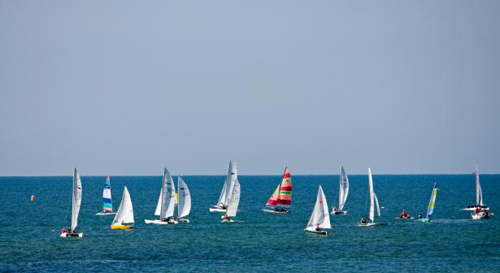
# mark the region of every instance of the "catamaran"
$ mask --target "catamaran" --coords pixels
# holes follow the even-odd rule
[[[417,221],[423,222],[427,222],[431,221],[431,217],[434,211],[434,209],[437,193],[437,183],[435,183],[432,191],[430,201],[428,207],[427,214],[425,218],[421,218],[419,217],[418,216]]]
[[[288,168],[285,168],[283,178],[281,182],[276,189],[268,201],[266,205],[267,209],[263,209],[264,212],[271,213],[279,213],[283,214],[288,212],[291,206],[292,196],[292,185],[291,176]]]
[[[158,202],[155,213],[156,216],[159,216],[159,219],[153,220],[149,220],[145,219],[145,224],[159,224],[163,225],[170,224],[176,224],[179,222],[174,219],[175,197],[174,189],[175,187],[173,180],[168,170],[165,167],[162,182],[162,187],[160,192],[160,196]]]
[[[126,186],[124,188],[122,199],[119,207],[115,217],[111,225],[111,229],[134,229],[134,218],[133,207],[130,195]]]
[[[238,180],[236,179],[234,184],[232,188],[231,197],[228,202],[228,203],[227,207],[225,211],[225,215],[222,218],[222,223],[231,223],[235,221],[230,217],[235,217],[237,213],[239,204],[241,191],[240,188],[240,184]]]
[[[189,189],[187,185],[180,175],[178,177],[178,219],[176,219],[180,222],[189,223],[189,219],[185,218],[185,217],[189,215],[191,208],[191,197]]]
[[[343,167],[341,167],[341,172],[339,180],[339,201],[338,208],[334,206],[332,208],[332,212],[330,213],[335,215],[337,214],[342,215],[346,215],[347,213],[348,212],[343,210],[349,191],[349,184],[348,177]]]
[[[229,163],[228,173],[222,190],[218,200],[217,204],[212,206],[212,208],[208,208],[210,212],[226,212],[227,207],[233,191],[234,185],[237,180],[237,167],[235,162],[231,161]]]
[[[79,173],[75,167],[73,176],[72,197],[72,207],[71,224],[71,228],[68,232],[64,227],[60,233],[60,237],[66,238],[67,237],[82,237],[84,233],[79,233],[75,232],[78,222],[78,218],[81,205],[82,192],[82,188],[81,179]]]
[[[483,200],[482,189],[480,184],[480,180],[478,166],[476,162],[475,170],[476,190],[476,204],[474,205],[470,205],[466,208],[461,209],[467,211],[475,211],[477,207],[478,208],[481,210],[489,210],[489,208],[483,204]]]
[[[359,223],[359,226],[365,227],[372,226],[381,225],[385,225],[385,223],[376,223],[374,222],[375,218],[375,206],[377,209],[377,214],[380,218],[380,208],[377,196],[374,191],[373,184],[372,173],[370,168],[368,168],[369,192],[370,201],[369,222],[366,221],[365,218],[362,218]]]
[[[111,177],[107,176],[104,187],[103,192],[103,210],[100,212],[96,213],[96,215],[105,216],[111,216],[116,215],[116,212],[113,212],[112,200],[111,195],[111,191],[110,178]]]
[[[307,233],[308,232],[321,235],[328,235],[328,232],[324,229],[331,229],[330,217],[329,215],[327,202],[323,191],[321,185],[319,187],[316,201],[315,206],[311,215],[308,223],[305,229]]]

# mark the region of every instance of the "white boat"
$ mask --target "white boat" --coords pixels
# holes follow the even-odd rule
[[[229,163],[228,173],[222,190],[218,200],[217,204],[212,206],[212,208],[208,208],[210,212],[225,212],[232,194],[235,182],[237,181],[237,167],[235,162],[231,161]]]
[[[284,214],[288,213],[291,206],[292,198],[292,184],[291,175],[288,168],[285,168],[283,178],[281,182],[277,187],[266,204],[266,209],[262,210],[267,213]]]
[[[333,205],[331,214],[338,215],[346,215],[347,211],[343,210],[344,207],[346,202],[349,191],[349,184],[348,177],[345,171],[344,167],[341,167],[341,171],[339,181],[339,201],[338,208],[334,206]]]
[[[133,207],[130,195],[128,190],[126,186],[124,188],[122,199],[119,207],[115,217],[111,225],[111,229],[134,229],[134,216]]]
[[[155,213],[156,216],[159,216],[159,219],[151,220],[145,219],[145,224],[158,224],[162,225],[171,224],[177,224],[179,221],[174,220],[175,196],[175,191],[174,193],[175,186],[172,178],[168,170],[165,167],[162,182],[162,187],[160,192],[160,196],[158,202]]]
[[[238,209],[240,198],[241,191],[240,188],[240,184],[238,180],[236,179],[233,186],[232,187],[232,191],[230,195],[231,197],[228,202],[227,209],[226,208],[225,215],[221,218],[223,218],[222,222],[225,223],[231,223],[235,221],[231,218],[234,218],[236,216]]]
[[[113,212],[113,210],[111,192],[110,178],[111,177],[107,176],[104,187],[103,192],[103,210],[100,212],[96,213],[96,215],[103,216],[112,216],[116,215],[116,212]]]
[[[331,229],[330,218],[328,208],[327,201],[321,186],[319,186],[316,202],[308,223],[305,229],[307,232],[316,234],[321,235],[328,235],[327,229]]]
[[[68,232],[64,227],[60,233],[60,237],[66,238],[69,237],[83,237],[83,233],[79,233],[75,232],[75,230],[78,224],[78,218],[81,205],[82,193],[82,188],[81,179],[79,173],[75,167],[73,176],[72,197],[72,205],[71,224],[71,228]]]
[[[369,222],[362,218],[359,223],[358,226],[367,227],[372,226],[383,225],[387,225],[384,223],[375,223],[375,206],[377,210],[377,214],[380,218],[380,208],[377,196],[374,191],[372,175],[371,169],[369,167],[368,169],[369,191],[370,202],[369,221]]]
[[[429,203],[427,213],[425,218],[417,218],[416,220],[420,222],[430,222],[431,218],[432,215],[434,210],[436,198],[437,196],[437,183],[435,183],[433,189],[431,193],[431,197]]]
[[[178,177],[178,217],[177,221],[184,223],[190,223],[189,219],[185,218],[185,217],[189,215],[191,210],[191,197],[189,189],[187,185],[180,175]]]
[[[489,208],[483,204],[483,197],[482,190],[480,182],[479,172],[477,163],[476,162],[475,171],[476,191],[476,204],[474,205],[470,205],[466,208],[461,209],[461,210],[468,211],[475,211],[477,207],[481,210],[489,210]]]
[[[471,215],[472,219],[476,220],[483,219],[489,219],[489,218],[494,216],[494,213],[492,212],[487,211],[489,210],[484,210],[478,209],[478,211],[473,212]]]

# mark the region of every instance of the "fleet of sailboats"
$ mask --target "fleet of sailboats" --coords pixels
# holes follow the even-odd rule
[[[121,202],[117,212],[113,221],[111,225],[111,229],[134,229],[134,216],[133,207],[130,195],[128,190],[125,185],[124,189]]]
[[[111,195],[111,187],[110,178],[111,177],[107,176],[104,187],[103,192],[103,210],[100,212],[96,213],[96,215],[105,216],[111,216],[116,215],[116,212],[113,212],[112,198]]]
[[[308,232],[321,235],[328,235],[327,229],[331,229],[330,217],[329,215],[327,201],[321,186],[321,184],[318,189],[318,192],[314,208],[307,225],[305,229],[307,233]]]
[[[75,167],[73,176],[72,197],[72,204],[71,223],[71,227],[69,231],[63,228],[60,233],[60,237],[66,238],[67,237],[83,237],[83,233],[77,233],[76,228],[78,224],[78,218],[81,205],[82,197],[82,185],[80,175]]]
[[[380,218],[380,208],[378,199],[376,194],[374,190],[373,183],[372,173],[370,168],[368,168],[369,191],[370,204],[369,213],[369,221],[367,221],[363,218],[360,220],[359,225],[360,226],[366,227],[380,225],[385,225],[385,223],[375,223],[375,206],[377,210],[377,214]]]
[[[180,222],[188,223],[191,221],[187,217],[191,211],[191,197],[190,190],[180,174],[177,180],[178,186],[177,191],[171,175],[168,170],[164,168],[162,184],[155,213],[160,219],[150,220],[145,219],[145,224],[176,224]],[[223,212],[222,223],[232,223],[238,212],[241,193],[241,186],[238,180],[236,162],[230,161],[227,175],[220,195],[217,204],[210,208],[210,212]],[[128,189],[124,187],[122,199],[117,212],[113,212],[110,177],[107,175],[103,191],[103,210],[96,215],[115,215],[110,229],[133,229],[135,222],[132,201]],[[289,169],[285,168],[282,180],[267,202],[265,212],[274,213],[287,213],[290,209],[292,198],[292,183]],[[320,184],[314,208],[306,227],[306,232],[322,235],[328,235],[328,229],[332,228],[325,195]],[[83,237],[83,233],[76,232],[82,197],[82,182],[76,167],[73,174],[71,212],[71,229],[63,228],[60,233],[60,237]],[[375,222],[375,212],[380,218],[380,207],[377,195],[374,190],[372,171],[368,167],[368,185],[370,206],[367,220],[361,219],[358,225],[364,227],[380,225],[386,225],[386,223]],[[476,204],[461,210],[473,210],[472,219],[486,219],[493,216],[488,207],[484,205],[478,167],[476,163],[475,173],[476,183]],[[345,169],[341,167],[339,183],[339,199],[338,208],[333,206],[331,214],[347,215],[344,209],[349,191],[349,180]],[[434,183],[425,219],[419,216],[417,221],[424,222],[430,222],[434,211],[437,194],[437,183]],[[174,215],[176,204],[178,208],[176,218]]]
[[[237,167],[235,162],[231,161],[229,163],[228,173],[226,178],[220,195],[217,204],[212,206],[212,208],[208,208],[210,212],[220,212],[224,213],[226,212],[229,201],[231,198],[233,191],[234,186],[237,180]]]
[[[349,182],[347,174],[344,168],[345,167],[341,167],[341,171],[339,181],[339,201],[338,208],[334,206],[333,205],[331,214],[337,215],[346,215],[347,211],[343,210],[344,207],[346,202],[349,191]]]
[[[433,189],[431,193],[431,197],[429,203],[426,216],[425,218],[418,217],[417,220],[417,221],[424,222],[429,222],[434,211],[435,203],[437,195],[437,183],[434,183]]]
[[[282,214],[288,212],[291,206],[292,196],[292,185],[291,176],[288,168],[285,168],[283,178],[281,182],[276,189],[266,204],[267,209],[263,209],[264,212],[271,213],[277,213]]]

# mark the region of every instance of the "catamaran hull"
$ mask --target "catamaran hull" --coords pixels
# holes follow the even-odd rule
[[[79,238],[83,237],[83,233],[62,233],[61,232],[60,237],[65,238]]]
[[[414,217],[395,217],[396,220],[414,220]]]
[[[174,224],[178,224],[178,221],[169,221],[153,220],[148,220],[146,219],[144,220],[146,224],[150,224],[165,225]]]
[[[416,221],[421,222],[428,222],[432,221],[428,218],[419,218],[417,219],[416,220]]]
[[[470,208],[463,208],[460,210],[465,211],[473,211],[477,208],[476,207],[472,207]],[[480,209],[489,211],[489,207],[483,207]]]
[[[96,215],[101,216],[115,216],[116,214],[116,212],[99,212],[97,213],[96,214]]]
[[[347,211],[333,211],[329,214],[336,215],[347,215]]]
[[[226,211],[226,209],[218,208],[209,208],[209,211],[212,212],[218,212],[225,213]]]
[[[287,211],[279,211],[268,209],[262,209],[262,211],[264,211],[266,213],[281,214],[285,214],[289,212]]]
[[[123,225],[117,225],[115,226],[111,226],[111,229],[114,230],[127,230],[134,229],[134,227],[133,226]]]
[[[185,218],[179,218],[178,221],[180,223],[190,223],[190,220]]]

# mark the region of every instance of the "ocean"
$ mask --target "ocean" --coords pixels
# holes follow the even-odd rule
[[[338,202],[338,175],[294,175],[292,170],[293,191],[292,212],[286,215],[265,214],[261,210],[281,180],[281,176],[240,176],[241,190],[240,211],[236,217],[240,222],[222,225],[219,213],[210,213],[207,209],[217,201],[226,176],[183,176],[192,193],[191,223],[165,226],[146,225],[143,219],[155,219],[154,212],[161,185],[161,176],[111,176],[114,209],[118,209],[124,186],[128,187],[132,199],[135,216],[135,230],[110,230],[112,217],[95,216],[102,209],[102,193],[105,177],[88,177],[82,172],[83,199],[77,231],[85,233],[81,239],[59,238],[59,229],[70,226],[72,177],[0,177],[0,272],[259,272],[446,272],[500,272],[500,175],[481,175],[481,183],[485,202],[498,216],[488,220],[472,220],[469,213],[459,209],[475,202],[475,175],[374,175],[374,188],[380,203],[382,216],[376,222],[386,222],[387,226],[363,228],[357,226],[357,221],[368,212],[368,184],[366,175],[349,175],[350,190],[345,209],[349,211],[346,216],[330,216],[333,229],[328,237],[306,234],[304,230],[313,208],[319,185],[323,187],[330,208]],[[420,213],[425,215],[434,181],[439,187],[433,219],[430,223],[394,220],[404,208],[412,217]],[[35,195],[36,201],[30,202],[30,195]]]

